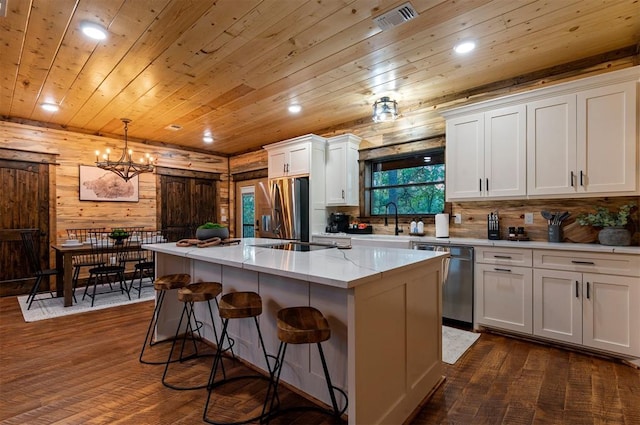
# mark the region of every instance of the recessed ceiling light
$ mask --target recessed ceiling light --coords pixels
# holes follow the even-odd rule
[[[174,131],[178,131],[182,129],[182,126],[181,126],[177,124],[171,124],[164,128],[167,130]]]
[[[296,104],[288,106],[288,109],[290,113],[299,113],[301,110],[302,109],[300,105]]]
[[[88,22],[84,21],[86,22],[82,22],[80,27],[83,33],[90,38],[96,40],[102,40],[106,39],[107,35],[107,30],[102,26],[98,24],[92,22]]]
[[[476,45],[477,44],[473,41],[465,41],[458,44],[454,47],[454,51],[459,54],[465,54],[470,52],[475,49]]]
[[[49,112],[56,112],[59,110],[59,106],[57,104],[48,102],[46,102],[41,104],[42,109]]]
[[[203,142],[208,143],[212,143],[214,139],[213,138],[213,137],[209,135],[205,135],[204,137],[203,135]]]

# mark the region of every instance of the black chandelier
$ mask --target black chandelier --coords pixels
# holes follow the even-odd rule
[[[398,118],[398,111],[397,102],[394,100],[392,100],[388,97],[382,97],[375,102],[373,106],[373,121],[377,122],[381,122],[392,121]]]
[[[124,125],[124,141],[125,143],[123,151],[120,157],[116,162],[109,159],[110,154],[110,150],[106,148],[106,153],[102,155],[102,159],[100,159],[100,152],[96,150],[96,166],[102,169],[113,172],[122,178],[126,182],[138,175],[142,173],[153,172],[154,167],[151,162],[151,158],[148,153],[136,163],[132,159],[133,150],[128,148],[128,124],[132,121],[127,118],[120,118]]]

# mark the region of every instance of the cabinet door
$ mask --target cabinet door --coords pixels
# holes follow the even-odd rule
[[[532,334],[532,268],[476,264],[475,279],[476,313],[476,323],[528,334]]]
[[[578,190],[590,193],[605,193],[627,191],[637,191],[636,144],[636,82],[628,82],[580,92],[577,96],[577,128]]]
[[[485,191],[487,197],[526,196],[526,108],[524,104],[492,111],[485,113],[484,167],[485,177]]]
[[[307,142],[302,144],[291,146],[288,153],[289,156],[287,170],[287,175],[292,176],[309,174],[310,170],[310,146]]]
[[[527,154],[528,158],[527,179],[527,191],[529,195],[571,194],[576,192],[576,95],[566,95],[534,102],[527,104]]]
[[[578,344],[582,344],[582,273],[539,269],[533,269],[533,334],[540,336]]]
[[[471,198],[482,198],[485,189],[484,182],[484,114],[480,113],[467,116],[454,118],[446,121],[446,196],[447,200]]]
[[[327,205],[344,205],[346,200],[346,185],[347,149],[348,147],[346,143],[335,143],[329,145],[327,149],[326,196]]]
[[[585,273],[583,279],[584,300],[583,305],[583,344],[592,347],[640,357],[640,286],[637,278]]]
[[[282,149],[277,150],[268,150],[268,178],[277,178],[286,175],[286,169],[288,158],[286,150]]]

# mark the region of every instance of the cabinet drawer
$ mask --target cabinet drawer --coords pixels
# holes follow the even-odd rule
[[[532,250],[528,249],[508,248],[486,247],[475,247],[476,263],[489,264],[508,265],[528,267],[532,267]]]
[[[586,272],[636,277],[640,276],[640,256],[619,254],[593,253],[588,253],[572,251],[556,251],[534,250],[533,257],[533,267],[540,268]]]

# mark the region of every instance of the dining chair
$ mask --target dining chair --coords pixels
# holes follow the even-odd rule
[[[46,277],[53,276],[58,273],[57,269],[43,269],[41,265],[41,261],[39,253],[39,240],[38,233],[33,231],[21,231],[21,237],[28,262],[35,278],[35,280],[26,301],[28,305],[27,309],[30,309],[42,281]],[[52,297],[53,299],[53,292],[49,291]]]
[[[156,230],[145,230],[138,232],[139,239],[131,243],[137,243],[138,248],[135,252],[136,254],[132,257],[137,257],[139,261],[134,264],[134,272],[130,283],[129,290],[134,289],[138,291],[138,298],[140,298],[143,285],[143,278],[150,278],[151,284],[150,286],[153,286],[155,275],[155,256],[153,251],[142,249],[142,244],[155,243],[161,241],[162,237],[160,232]],[[137,277],[138,281],[138,287],[135,289],[134,284]]]
[[[72,293],[75,302],[77,302],[75,294],[79,279],[80,273],[82,268],[88,268],[102,265],[102,263],[98,263],[92,254],[80,254],[78,255],[74,255],[72,259],[73,268],[72,283]],[[106,227],[86,228],[67,229],[67,233],[68,239],[76,239],[81,243],[90,243],[90,239],[89,234],[92,233],[105,231]]]
[[[116,243],[119,241],[109,239],[110,232],[90,232],[91,248],[91,255],[93,260],[101,265],[89,269],[89,280],[83,295],[83,301],[87,295],[92,299],[91,306],[94,306],[96,295],[107,292],[113,291],[113,284],[118,282],[121,293],[126,293],[130,301],[130,292],[124,277],[125,268],[119,260],[125,247],[125,243]],[[96,293],[99,282],[109,285],[110,290]],[[92,292],[89,294],[89,286],[92,286]]]

